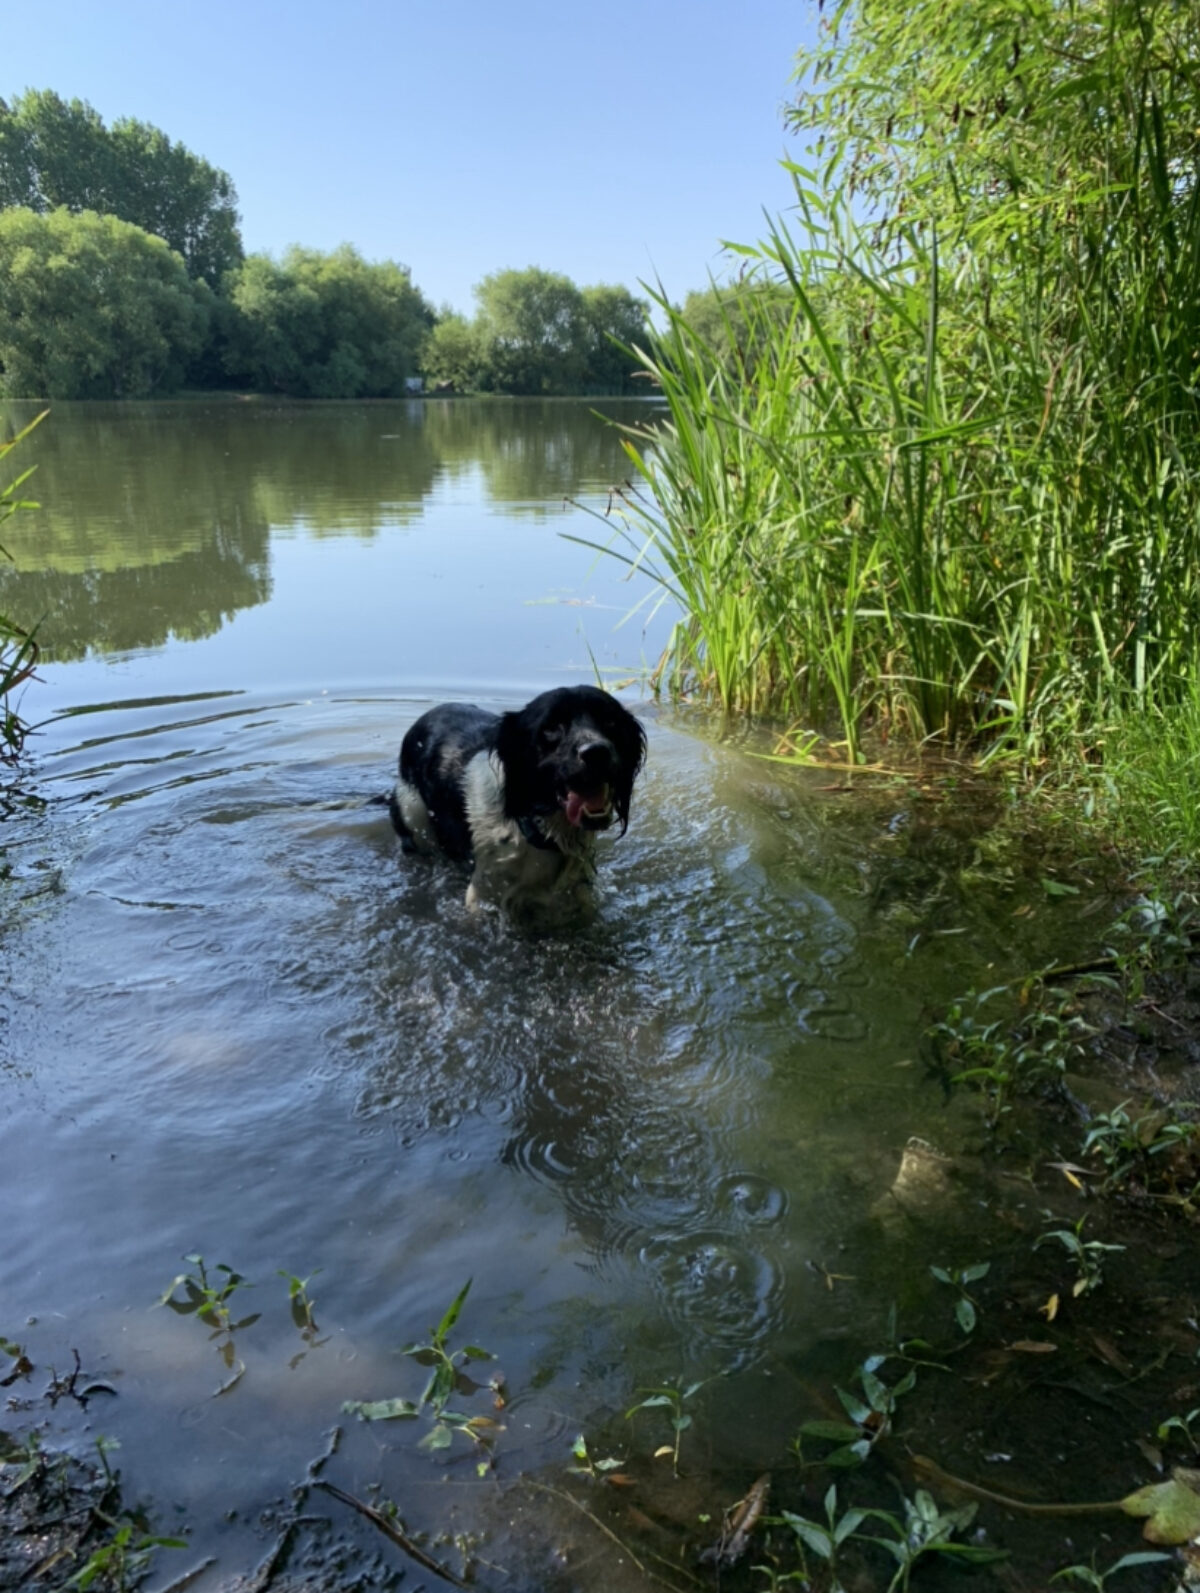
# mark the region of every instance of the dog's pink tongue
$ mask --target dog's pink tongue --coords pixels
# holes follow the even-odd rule
[[[572,790],[568,791],[564,806],[565,815],[569,823],[578,827],[585,812],[592,816],[605,814],[608,810],[609,800],[607,787],[603,787],[597,795],[587,798]]]

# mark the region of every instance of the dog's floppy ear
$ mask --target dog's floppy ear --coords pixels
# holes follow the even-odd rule
[[[536,728],[530,721],[526,710],[502,714],[496,737],[495,754],[503,769],[505,787],[504,808],[506,816],[510,818],[529,817],[534,810],[537,757],[535,741]]]
[[[628,826],[633,784],[645,761],[647,746],[645,731],[640,721],[618,704],[614,704],[615,711],[605,729],[618,754],[619,772],[615,785],[614,800],[621,826],[621,835],[625,834]]]

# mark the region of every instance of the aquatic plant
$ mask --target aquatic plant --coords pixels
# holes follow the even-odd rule
[[[1125,1251],[1124,1245],[1083,1238],[1083,1231],[1087,1218],[1085,1213],[1071,1228],[1054,1228],[1041,1235],[1034,1243],[1035,1250],[1048,1243],[1057,1242],[1063,1247],[1076,1270],[1077,1274],[1071,1293],[1076,1297],[1098,1288],[1103,1276],[1103,1259],[1106,1254]]]
[[[32,678],[38,655],[34,633],[7,616],[0,614],[0,762],[14,763],[21,753],[29,728],[10,700],[13,693]],[[36,467],[30,467],[0,490],[0,526],[18,511],[37,507],[35,502],[18,495]],[[4,460],[33,430],[49,411],[44,411],[11,439],[0,442],[0,461]],[[10,558],[7,550],[0,546],[0,558]]]
[[[413,1419],[427,1406],[434,1417],[430,1431],[420,1440],[420,1447],[432,1450],[448,1449],[456,1432],[470,1439],[482,1456],[476,1468],[482,1476],[490,1467],[492,1448],[503,1427],[493,1418],[482,1414],[470,1415],[449,1409],[448,1402],[455,1392],[470,1395],[481,1387],[462,1370],[466,1363],[495,1359],[491,1352],[474,1344],[451,1350],[448,1341],[473,1282],[469,1278],[445,1311],[436,1327],[430,1327],[428,1340],[408,1343],[400,1352],[432,1370],[418,1403],[402,1398],[344,1402],[342,1410],[366,1421]],[[503,1408],[503,1379],[497,1376],[489,1382],[497,1408]]]
[[[845,1421],[818,1419],[804,1423],[793,1446],[798,1459],[804,1462],[803,1441],[806,1437],[834,1443],[837,1447],[821,1457],[821,1464],[843,1468],[862,1465],[891,1430],[898,1401],[916,1385],[916,1370],[911,1369],[889,1387],[878,1374],[889,1357],[881,1354],[868,1357],[857,1370],[856,1377],[861,1390],[861,1397],[837,1386],[835,1392],[849,1420]]]
[[[673,1443],[655,1451],[656,1457],[668,1454],[672,1456],[673,1473],[678,1477],[680,1448],[683,1433],[692,1425],[692,1416],[683,1409],[684,1402],[692,1398],[705,1384],[702,1380],[684,1386],[671,1384],[642,1391],[643,1397],[626,1412],[626,1419],[631,1421],[639,1410],[664,1408],[670,1411],[669,1419],[673,1434]]]
[[[193,1315],[211,1329],[210,1339],[216,1342],[221,1359],[230,1375],[216,1390],[217,1395],[229,1392],[245,1373],[245,1364],[237,1357],[235,1335],[258,1321],[262,1313],[256,1312],[235,1322],[230,1306],[231,1299],[238,1290],[250,1286],[244,1277],[225,1264],[218,1264],[215,1271],[224,1277],[219,1281],[211,1281],[202,1254],[190,1254],[183,1258],[196,1268],[196,1274],[184,1273],[176,1275],[156,1303],[180,1315]],[[177,1298],[177,1291],[182,1291],[182,1298]]]
[[[970,1528],[978,1508],[974,1503],[944,1511],[927,1491],[918,1489],[912,1499],[902,1495],[903,1518],[889,1511],[853,1507],[838,1515],[836,1487],[831,1486],[823,1500],[827,1519],[824,1524],[785,1510],[780,1517],[792,1530],[804,1548],[826,1563],[833,1586],[840,1586],[837,1571],[838,1552],[851,1539],[883,1550],[896,1562],[896,1571],[887,1585],[888,1593],[909,1589],[912,1574],[919,1561],[929,1555],[938,1555],[976,1566],[1008,1558],[1006,1553],[982,1545],[957,1542],[954,1537]],[[879,1523],[886,1529],[881,1535],[859,1531],[866,1522]]]
[[[955,1318],[962,1332],[968,1335],[973,1332],[977,1321],[977,1305],[966,1286],[985,1277],[990,1269],[990,1262],[984,1262],[961,1268],[946,1268],[931,1264],[930,1271],[934,1278],[955,1290],[957,1297],[955,1303]]]
[[[1120,1571],[1152,1563],[1170,1560],[1171,1556],[1158,1551],[1139,1551],[1122,1556],[1103,1572],[1098,1572],[1093,1565],[1073,1564],[1062,1568],[1051,1577],[1051,1584],[1068,1580],[1079,1582],[1096,1593],[1102,1593],[1110,1579]]]

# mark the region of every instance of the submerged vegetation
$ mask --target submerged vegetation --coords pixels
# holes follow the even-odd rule
[[[1170,0],[1098,0],[1015,9],[1004,0],[963,8],[844,0],[825,21],[821,46],[800,58],[794,127],[815,140],[810,166],[793,166],[798,215],[741,253],[745,270],[717,325],[657,300],[666,324],[648,364],[670,407],[668,428],[633,439],[654,498],[628,500],[630,553],[675,593],[683,608],[665,676],[724,705],[819,726],[858,760],[868,737],[892,734],[1026,756],[1091,743],[1116,714],[1167,712],[1194,698],[1200,626],[1200,463],[1196,443],[1200,406],[1200,147],[1195,69],[1200,20]]]

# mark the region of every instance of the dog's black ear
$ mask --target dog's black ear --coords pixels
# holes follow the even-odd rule
[[[537,768],[536,729],[529,721],[527,710],[503,713],[496,735],[495,752],[504,772],[505,791],[504,810],[508,818],[528,817],[533,813],[535,798],[535,779]]]
[[[625,834],[628,826],[633,784],[645,761],[647,746],[645,731],[640,721],[618,704],[610,724],[606,727],[607,733],[618,753],[619,774],[615,783],[614,800],[621,826],[621,835]]]

